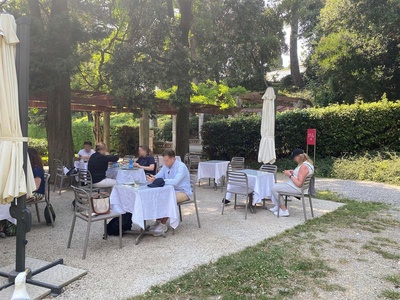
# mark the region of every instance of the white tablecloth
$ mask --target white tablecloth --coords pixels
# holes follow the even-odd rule
[[[78,169],[80,169],[87,170],[88,168],[88,162],[84,162],[83,160],[77,160],[79,161],[74,161],[74,167]]]
[[[12,218],[9,213],[9,209],[11,205],[9,204],[5,204],[7,205],[0,204],[0,221],[3,220],[7,220],[15,224],[16,224],[16,219]]]
[[[113,168],[109,168],[106,173],[106,176],[109,178],[116,179],[118,184],[129,183],[131,183],[138,179],[141,183],[146,183],[146,178],[145,171],[142,169],[129,169]]]
[[[200,181],[200,179],[205,178],[213,178],[216,184],[218,184],[222,176],[226,176],[227,169],[229,162],[230,161],[216,160],[211,160],[204,162],[200,162],[198,168],[198,176],[197,180]]]
[[[163,165],[163,158],[160,154],[158,157],[159,161],[159,166],[162,167]],[[181,157],[179,156],[177,156],[175,157],[177,161],[181,161]]]
[[[179,215],[175,191],[172,185],[167,185],[161,188],[150,188],[146,185],[142,185],[137,189],[133,187],[121,185],[114,186],[110,197],[111,209],[116,212],[123,213],[129,212],[132,213],[132,221],[144,229],[144,221],[149,220],[153,220],[168,217],[170,218],[170,224],[172,228],[176,228],[179,224]]]
[[[275,182],[274,174],[256,170],[246,169],[238,171],[239,172],[247,173],[249,189],[250,188],[254,190],[253,201],[253,205],[261,202],[265,197],[270,199],[271,195],[271,189]],[[229,199],[231,198],[231,194],[228,192],[226,198]],[[231,187],[228,185],[228,189]]]

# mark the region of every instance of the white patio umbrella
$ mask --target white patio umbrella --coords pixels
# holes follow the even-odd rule
[[[0,14],[0,187],[1,203],[4,204],[12,202],[14,198],[27,194],[28,197],[32,195],[32,191],[36,189],[32,171],[28,159],[27,176],[26,181],[23,167],[23,143],[27,138],[22,137],[19,114],[18,95],[18,86],[15,61],[16,55],[16,45],[19,41],[16,32],[16,23],[13,15],[4,14]]]
[[[262,118],[261,125],[261,139],[259,149],[258,158],[258,162],[274,164],[276,158],[275,147],[275,139],[274,135],[275,129],[275,110],[274,101],[276,97],[273,87],[268,87],[265,93],[262,98],[263,100]]]

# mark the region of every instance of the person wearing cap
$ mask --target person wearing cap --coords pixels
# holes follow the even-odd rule
[[[183,202],[189,199],[192,194],[191,186],[190,181],[190,174],[188,169],[186,165],[182,162],[176,160],[175,156],[175,151],[171,149],[166,149],[162,154],[164,163],[162,168],[155,176],[151,175],[147,175],[147,179],[150,183],[149,187],[150,186],[156,186],[171,185],[174,187],[176,194],[176,198],[178,203]],[[168,231],[168,226],[166,225],[168,218],[166,217],[161,219],[157,220],[153,230],[155,233],[155,235],[160,234],[160,235]]]
[[[297,167],[293,170],[284,170],[283,172],[289,179],[284,183],[277,183],[273,185],[272,190],[272,195],[271,199],[275,206],[269,210],[277,216],[279,208],[279,216],[289,216],[289,212],[283,201],[283,197],[279,197],[279,193],[289,192],[290,193],[301,193],[301,188],[307,176],[314,174],[314,168],[312,160],[309,157],[302,149],[295,149],[291,155],[291,159],[297,163]]]

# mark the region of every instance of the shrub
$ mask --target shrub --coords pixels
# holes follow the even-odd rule
[[[45,138],[38,139],[30,138],[29,137],[28,146],[36,149],[41,156],[48,156],[48,146],[47,139]]]
[[[81,122],[74,121],[72,124],[72,134],[74,147],[74,151],[77,153],[83,147],[83,143],[86,141],[90,141],[94,142],[93,125],[93,123],[84,121],[79,121]]]
[[[113,145],[118,147],[115,148],[120,156],[131,155],[137,155],[139,144],[139,127],[122,126],[115,129],[115,135],[113,139],[114,140]]]
[[[317,157],[339,157],[345,154],[353,155],[381,149],[396,151],[400,148],[400,102],[381,101],[381,102],[347,105],[335,105],[328,107],[289,111],[277,114],[275,136],[277,157],[286,157],[292,149],[299,147],[304,149],[306,145],[306,134],[307,128],[317,128]],[[233,156],[240,155],[253,160],[257,158],[260,136],[261,118],[256,116],[206,122],[203,127],[203,144],[205,151],[210,158],[229,158]]]
[[[47,134],[46,129],[44,126],[35,125],[33,124],[29,124],[28,127],[28,136],[29,138],[38,139],[43,139],[47,138]]]

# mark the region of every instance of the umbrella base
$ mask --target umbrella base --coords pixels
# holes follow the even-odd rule
[[[56,296],[62,293],[64,287],[74,281],[87,274],[87,271],[80,269],[70,267],[63,265],[63,259],[59,259],[52,263],[30,258],[26,258],[26,266],[31,269],[31,278],[27,279],[28,294],[31,295],[31,299],[43,297],[49,294]],[[14,290],[13,282],[17,274],[14,270],[15,266],[11,265],[0,269],[0,276],[4,277],[3,282],[0,277],[0,299],[9,299],[8,294]],[[28,290],[32,291],[33,295],[30,294]]]

